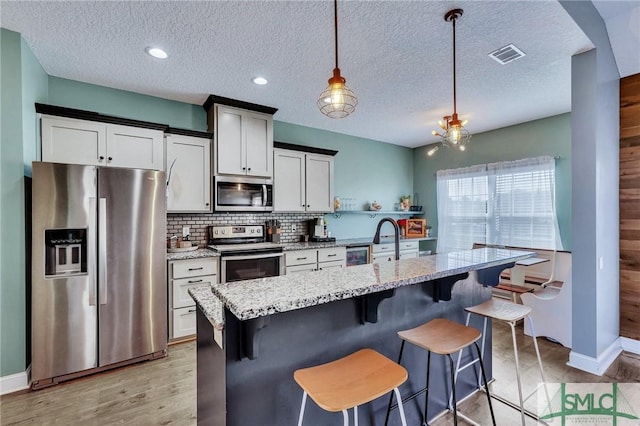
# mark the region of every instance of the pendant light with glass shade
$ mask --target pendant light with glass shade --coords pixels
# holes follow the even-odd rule
[[[443,132],[433,130],[432,135],[442,138],[437,144],[426,153],[431,156],[442,146],[455,148],[464,151],[472,135],[464,127],[468,120],[461,121],[458,116],[457,112],[456,91],[456,20],[463,15],[463,9],[454,9],[447,12],[444,17],[445,21],[452,22],[453,34],[453,114],[449,116],[445,116],[438,123]]]
[[[338,64],[338,27],[337,4],[337,0],[334,0],[334,19],[335,41],[335,67],[333,71],[333,75],[328,81],[328,86],[321,94],[317,102],[317,104],[321,112],[331,118],[343,118],[354,112],[357,104],[357,99],[354,93],[347,87],[345,78],[341,76]]]

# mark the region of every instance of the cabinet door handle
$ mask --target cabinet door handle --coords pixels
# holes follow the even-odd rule
[[[335,253],[333,254],[328,254],[327,257],[334,257],[338,255]]]
[[[308,208],[310,208],[310,205],[308,204],[305,206]]]
[[[193,313],[197,311],[195,309],[191,309],[187,311],[189,312],[187,313]]]
[[[243,167],[242,169],[243,171],[246,170],[246,167]]]
[[[305,260],[308,258],[306,257],[300,257],[296,258],[296,260]]]
[[[251,171],[251,170],[250,166],[247,170],[250,171]]]
[[[99,156],[99,160],[101,161],[104,160],[105,157],[103,156]]]
[[[205,203],[205,206],[209,206],[211,204],[209,203]]]
[[[191,284],[196,283],[203,282],[203,280],[201,279],[197,280],[190,280],[187,282]]]
[[[187,270],[192,271],[203,270],[203,267],[200,267],[196,268],[190,268]]]
[[[111,161],[113,160],[113,157],[108,157],[108,160]]]

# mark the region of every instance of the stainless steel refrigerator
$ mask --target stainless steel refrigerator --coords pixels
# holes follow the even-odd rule
[[[32,183],[32,388],[37,389],[68,379],[120,365],[166,355],[167,339],[166,242],[166,199],[164,172],[158,171],[33,162]]]

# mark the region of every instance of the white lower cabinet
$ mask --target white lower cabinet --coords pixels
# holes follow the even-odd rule
[[[332,247],[328,248],[293,251],[285,253],[285,264],[286,274],[301,272],[324,270],[334,269],[338,269],[346,267],[346,247]]]
[[[393,261],[395,260],[395,245],[392,243],[385,243],[381,244],[372,244],[372,255],[373,263],[381,263]],[[399,244],[399,254],[401,259],[417,258],[419,255],[419,241],[401,241]]]
[[[208,258],[168,261],[168,275],[169,281],[168,285],[169,297],[168,315],[169,321],[169,339],[177,339],[196,334],[196,305],[187,291],[191,288],[211,285],[218,282],[218,257]]]

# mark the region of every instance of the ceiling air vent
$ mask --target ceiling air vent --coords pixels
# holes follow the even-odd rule
[[[503,65],[525,56],[525,53],[518,48],[514,44],[510,44],[492,52],[487,55],[498,62]]]

